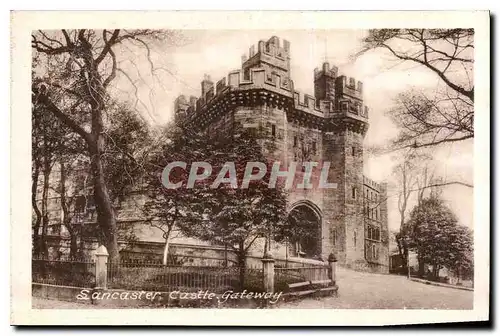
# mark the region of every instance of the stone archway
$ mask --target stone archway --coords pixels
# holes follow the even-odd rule
[[[309,201],[301,201],[291,205],[288,217],[290,223],[294,228],[292,237],[290,237],[291,246],[290,251],[292,255],[307,258],[318,258],[321,256],[322,248],[321,240],[322,234],[321,230],[322,217],[319,208],[313,203]]]

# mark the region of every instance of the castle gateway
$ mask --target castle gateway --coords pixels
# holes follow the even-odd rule
[[[290,43],[284,40],[282,45],[278,37],[273,37],[266,41],[259,41],[257,48],[251,46],[248,57],[243,56],[241,69],[231,73],[214,84],[207,75],[201,83],[201,94],[200,98],[180,96],[175,100],[175,119],[212,135],[223,132],[228,134],[236,123],[251,128],[259,128],[264,130],[266,141],[274,141],[276,150],[268,155],[282,162],[331,162],[327,180],[338,184],[336,189],[318,188],[316,184],[310,189],[292,189],[289,196],[289,213],[298,212],[307,217],[313,237],[287,246],[287,254],[301,257],[326,259],[331,252],[335,252],[341,264],[350,267],[388,273],[388,252],[389,236],[387,219],[386,186],[373,181],[363,175],[363,141],[368,128],[368,109],[363,103],[363,83],[338,74],[338,68],[325,63],[314,71],[314,96],[295,92],[290,70]]]

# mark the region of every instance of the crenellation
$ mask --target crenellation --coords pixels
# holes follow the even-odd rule
[[[338,67],[336,66],[330,66],[329,62],[324,62],[322,65],[321,69],[317,67],[314,70],[314,78],[315,80],[322,76],[326,76],[334,78],[336,78],[338,73]]]
[[[378,192],[382,192],[383,190],[383,185],[385,184],[380,184],[365,176],[363,176],[363,184],[368,187]]]
[[[253,44],[249,49],[249,51],[248,58],[252,58],[255,54],[255,47]]]
[[[336,79],[336,88],[337,94],[339,98],[345,98],[349,97],[349,98],[358,100],[363,101],[363,85],[361,81],[356,82],[356,79],[351,77],[347,78],[346,76],[342,75]]]
[[[208,90],[205,95],[205,102],[208,103],[209,103],[211,99],[215,96],[214,88],[213,86],[209,89]]]
[[[294,102],[295,108],[299,108],[302,110],[310,111],[311,113],[318,112],[323,112],[319,106],[317,105],[316,100],[312,95],[306,94],[300,93],[302,92],[295,91],[294,94]]]
[[[293,108],[297,109],[305,113],[310,113],[314,115],[321,114],[326,118],[345,115],[348,113],[359,116],[364,118],[368,118],[368,108],[362,104],[361,99],[353,99],[352,95],[349,95],[346,89],[350,89],[348,81],[352,84],[357,82],[353,78],[349,79],[346,76],[334,77],[338,70],[336,66],[330,67],[329,63],[324,63],[320,71],[316,69],[315,74],[320,73],[322,77],[330,76],[337,85],[342,85],[343,89],[338,90],[338,97],[333,99],[318,99],[318,97],[298,92],[293,92],[293,83],[291,79],[283,76],[276,71],[264,68],[251,68],[234,70],[217,82],[215,88],[209,76],[205,74],[202,84],[202,96],[197,101],[192,103],[192,110],[199,110],[209,103],[212,98],[223,95],[230,90],[241,90],[266,89],[284,96],[293,98]],[[362,85],[358,80],[357,84],[358,88]],[[359,98],[361,93],[355,89]],[[203,90],[207,91],[203,96]]]
[[[359,265],[381,272],[386,272],[388,263],[385,242],[365,238],[366,192],[370,191],[374,199],[370,204],[375,204],[375,199],[381,200],[385,191],[381,185],[363,175],[363,142],[368,126],[368,108],[363,103],[363,83],[352,77],[338,76],[338,68],[325,62],[314,71],[314,95],[295,91],[289,67],[290,44],[285,40],[282,47],[277,36],[265,41],[259,41],[257,48],[249,48],[249,58],[244,58],[241,69],[232,71],[214,85],[206,75],[202,84],[202,94],[198,100],[189,101],[188,105],[196,106],[190,121],[199,130],[207,130],[211,136],[228,132],[235,123],[240,123],[247,128],[265,127],[264,137],[275,143],[281,150],[265,154],[292,160],[314,160],[331,162],[328,180],[337,182],[339,188],[331,190],[310,189],[306,193],[294,190],[289,195],[291,201],[301,199],[314,203],[321,211],[320,238],[315,249],[325,258],[332,249],[338,254],[339,261],[348,267]],[[380,227],[381,237],[387,233],[386,205],[382,204],[377,210],[372,210],[369,222]],[[366,248],[380,250],[380,257],[366,257]],[[203,117],[196,119],[195,114]]]
[[[194,96],[190,96],[189,100],[189,104],[191,108],[195,109],[196,107],[196,102],[198,98]]]
[[[211,80],[209,75],[205,74],[204,77],[204,78],[201,83],[201,96],[204,97],[205,97],[207,92],[212,88],[213,88],[214,84]]]

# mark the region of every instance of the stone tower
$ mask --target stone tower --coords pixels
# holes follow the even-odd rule
[[[215,84],[206,76],[201,84],[201,97],[187,99],[182,96],[175,103],[176,115],[191,127],[205,131],[208,135],[229,134],[237,123],[247,128],[260,128],[264,141],[272,141],[275,145],[275,151],[266,155],[287,165],[292,161],[299,163],[296,173],[296,180],[301,181],[304,175],[303,162],[330,162],[327,181],[337,183],[337,189],[324,189],[314,185],[310,188],[294,188],[289,193],[289,212],[298,211],[310,218],[313,239],[296,241],[284,247],[287,255],[295,255],[301,257],[326,259],[331,252],[335,252],[340,262],[347,266],[382,272],[388,272],[388,238],[386,192],[385,187],[363,176],[363,141],[368,128],[368,110],[363,101],[363,87],[360,81],[339,75],[338,68],[325,63],[313,72],[314,96],[295,91],[290,70],[290,43],[284,40],[282,45],[278,37],[272,37],[268,40],[258,42],[257,49],[250,47],[248,56],[243,56],[241,69],[231,72]],[[319,177],[313,173],[313,180]]]
[[[362,82],[357,82],[352,78],[348,79],[344,76],[337,76],[337,68],[329,69],[329,63],[324,63],[322,71],[315,71],[315,94],[319,99],[328,101],[331,105],[331,111],[328,116],[323,129],[323,158],[336,164],[330,168],[330,179],[338,182],[338,190],[324,190],[324,217],[330,220],[330,237],[329,241],[333,243],[332,249],[337,252],[339,260],[347,264],[351,264],[363,259],[364,249],[363,244],[364,238],[363,203],[363,142],[368,126],[368,116],[363,104],[362,91]]]

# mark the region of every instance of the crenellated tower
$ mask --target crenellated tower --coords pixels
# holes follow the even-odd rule
[[[217,81],[216,86],[207,75],[201,83],[201,94],[200,98],[180,96],[175,102],[176,119],[184,119],[191,127],[205,131],[210,135],[228,135],[237,123],[249,128],[259,128],[264,138],[275,143],[276,152],[267,154],[275,159],[287,163],[291,161],[331,162],[327,181],[337,183],[337,189],[294,189],[289,192],[289,211],[303,211],[312,217],[316,223],[311,229],[315,234],[314,241],[298,241],[284,248],[294,255],[325,259],[331,251],[336,252],[341,263],[358,268],[362,265],[374,270],[385,272],[388,268],[387,253],[377,253],[388,249],[386,242],[382,240],[383,234],[373,236],[372,232],[388,232],[386,210],[382,203],[370,202],[372,208],[382,204],[377,210],[370,210],[369,214],[379,214],[379,217],[370,218],[369,231],[366,220],[367,210],[366,191],[381,196],[385,191],[363,175],[364,138],[368,129],[368,109],[364,104],[362,82],[339,74],[339,68],[326,63],[313,71],[314,96],[295,91],[290,70],[290,43],[274,36],[266,41],[259,41],[257,47],[251,46],[248,56],[243,56],[241,69],[230,72],[228,76]],[[304,171],[298,170],[297,175],[300,180]]]
[[[323,159],[336,163],[330,170],[330,179],[338,182],[338,191],[324,190],[324,212],[330,223],[329,241],[343,263],[350,265],[364,260],[364,250],[363,243],[364,239],[363,206],[363,182],[364,150],[363,141],[368,128],[368,119],[367,110],[363,104],[362,83],[346,76],[337,76],[337,68],[330,69],[326,62],[321,71],[315,71],[315,93],[318,98],[328,100],[332,105],[332,109],[325,120],[323,136]]]
[[[260,40],[258,43],[256,51],[255,46],[250,47],[248,55],[242,56],[242,62],[243,80],[251,80],[251,69],[263,69],[268,77],[276,76],[283,80],[289,80],[291,76],[290,69],[290,43],[286,40],[283,41],[283,45],[281,45],[279,37],[273,36],[267,41]]]

